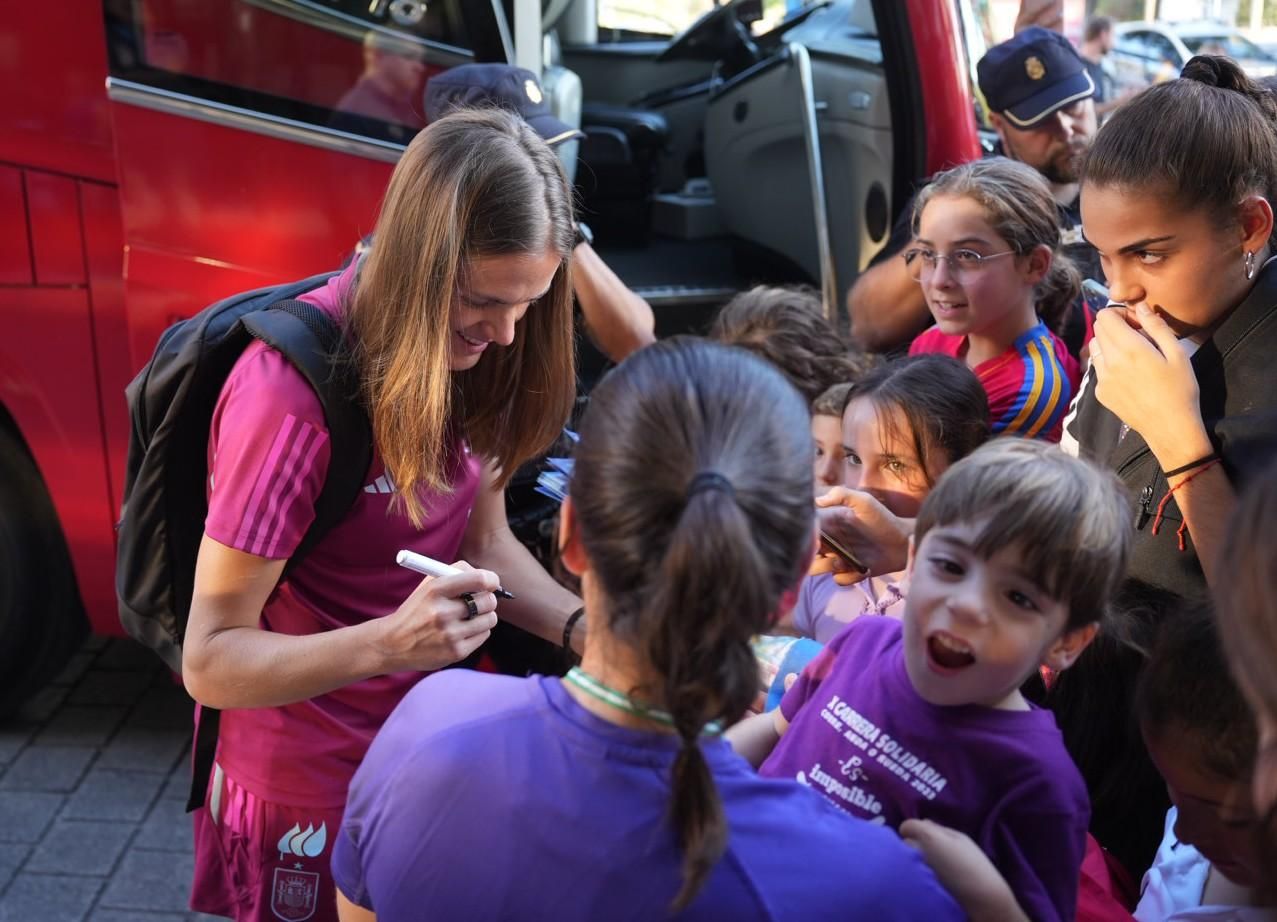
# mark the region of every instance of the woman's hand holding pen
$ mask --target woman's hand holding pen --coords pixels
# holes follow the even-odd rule
[[[907,566],[908,538],[912,531],[912,520],[900,519],[871,494],[845,487],[834,487],[816,499],[817,513],[820,528],[845,546],[868,568],[868,572],[857,572],[835,555],[819,551],[809,571],[813,575],[833,571],[835,581],[841,585],[851,585],[871,575],[895,572]]]
[[[1098,313],[1090,353],[1096,376],[1096,396],[1099,402],[1144,439],[1163,468],[1171,470],[1210,453],[1212,448],[1201,417],[1198,383],[1190,359],[1179,344],[1175,331],[1148,305],[1142,302],[1124,309],[1108,308]]]
[[[376,646],[386,664],[385,673],[408,670],[432,671],[464,659],[486,640],[497,623],[495,590],[500,586],[497,574],[487,570],[475,570],[463,561],[452,565],[462,572],[452,576],[423,579],[421,583],[395,612],[374,622],[381,627]],[[470,604],[477,612],[472,616]]]

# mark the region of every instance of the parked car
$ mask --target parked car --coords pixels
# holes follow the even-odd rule
[[[1277,60],[1234,28],[1214,22],[1161,23],[1147,22],[1130,22],[1117,25],[1117,44],[1111,55],[1118,87],[1145,85],[1175,78],[1190,58],[1197,54],[1223,54],[1236,60],[1251,77],[1277,75]]]

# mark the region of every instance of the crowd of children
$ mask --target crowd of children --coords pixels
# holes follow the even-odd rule
[[[247,353],[224,389],[211,438],[211,505],[186,653],[187,683],[200,702],[227,709],[216,773],[197,821],[196,908],[239,918],[443,919],[892,919],[1277,920],[1277,541],[1277,393],[1267,372],[1277,325],[1277,267],[1270,261],[1277,194],[1277,104],[1226,59],[1194,58],[1181,77],[1130,100],[1101,130],[1082,167],[1082,210],[1116,304],[1096,316],[1085,374],[1058,334],[1081,291],[1046,180],[1026,166],[998,157],[945,171],[917,196],[906,262],[936,322],[899,358],[868,362],[848,347],[811,291],[758,287],[725,306],[708,337],[658,342],[629,356],[594,390],[581,427],[557,545],[582,599],[556,586],[501,524],[500,488],[516,465],[545,445],[568,400],[569,201],[548,149],[512,118],[462,112],[428,127],[397,167],[372,253],[311,299],[351,329],[378,450],[371,476],[409,491],[377,490],[279,589],[274,588],[304,528],[329,452],[315,402],[265,346]],[[417,679],[470,653],[505,616],[582,656],[566,676],[518,678],[452,670]],[[759,637],[805,637],[808,660],[780,667],[777,707],[760,709]],[[485,565],[453,576],[385,585],[397,546]],[[306,495],[277,506],[263,499],[290,477]],[[313,848],[278,835],[293,825],[325,830]],[[482,135],[500,157],[466,158],[466,135]],[[404,323],[436,300],[452,305],[439,317]],[[555,397],[553,407],[512,401],[527,390]],[[287,740],[286,760],[254,745]],[[438,446],[423,463],[406,445]]]

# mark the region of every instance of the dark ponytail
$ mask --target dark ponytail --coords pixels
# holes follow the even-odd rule
[[[1237,206],[1247,195],[1258,194],[1277,204],[1277,102],[1271,92],[1250,80],[1236,63],[1223,56],[1197,55],[1186,64],[1179,79],[1149,88],[1119,108],[1099,132],[1081,163],[1082,184],[1140,190],[1167,197],[1182,211],[1207,210],[1223,225],[1235,223]]]
[[[683,881],[672,908],[681,910],[693,900],[726,847],[728,832],[722,806],[699,740],[707,724],[739,720],[757,692],[758,674],[749,639],[770,627],[783,593],[797,582],[812,533],[810,424],[805,402],[776,370],[742,350],[686,338],[660,342],[628,358],[595,389],[582,428],[571,489],[583,545],[607,600],[611,633],[651,666],[655,687],[629,690],[670,712],[682,744],[673,767],[670,816],[683,856]]]
[[[1235,91],[1251,98],[1260,108],[1270,121],[1277,121],[1277,101],[1267,89],[1248,77],[1237,62],[1228,57],[1215,55],[1196,55],[1187,62],[1181,72],[1181,79],[1190,80],[1221,89]]]
[[[664,676],[663,697],[684,743],[675,762],[671,814],[684,854],[684,883],[674,903],[676,910],[686,907],[725,848],[727,831],[720,803],[698,740],[707,720],[720,715],[742,716],[758,690],[757,666],[747,638],[729,614],[738,608],[763,613],[776,609],[766,578],[767,565],[752,538],[751,525],[729,486],[700,488],[694,484],[657,572],[655,589],[648,606],[646,647],[653,666]],[[679,614],[704,610],[710,617],[693,619]],[[732,565],[729,579],[714,562]]]
[[[1072,306],[1081,293],[1081,276],[1073,260],[1061,250],[1056,250],[1051,267],[1047,274],[1037,286],[1035,307],[1040,317],[1053,332],[1062,333]]]

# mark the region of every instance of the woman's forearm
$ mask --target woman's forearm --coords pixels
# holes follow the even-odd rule
[[[614,362],[619,362],[632,352],[654,341],[654,316],[650,305],[627,287],[623,281],[608,267],[587,242],[575,247],[573,258],[573,285],[589,334],[601,351]]]
[[[512,600],[500,600],[497,611],[498,617],[528,632],[557,645],[561,644],[566,620],[582,603],[580,599],[553,579],[533,556],[508,530],[476,540],[471,539],[463,549],[463,556],[471,565],[496,572],[503,585],[517,597]],[[579,654],[584,651],[585,623],[583,618],[573,628],[570,645]]]
[[[1219,549],[1236,501],[1236,494],[1223,468],[1217,463],[1186,482],[1193,472],[1175,478],[1171,485],[1182,484],[1175,492],[1175,499],[1191,536],[1196,553],[1208,586],[1214,586],[1218,577]]]
[[[377,623],[375,621],[304,636],[281,634],[254,627],[234,626],[212,632],[185,647],[183,658],[183,681],[188,691],[199,703],[220,709],[279,706],[311,698],[385,672],[386,659],[376,644]]]

